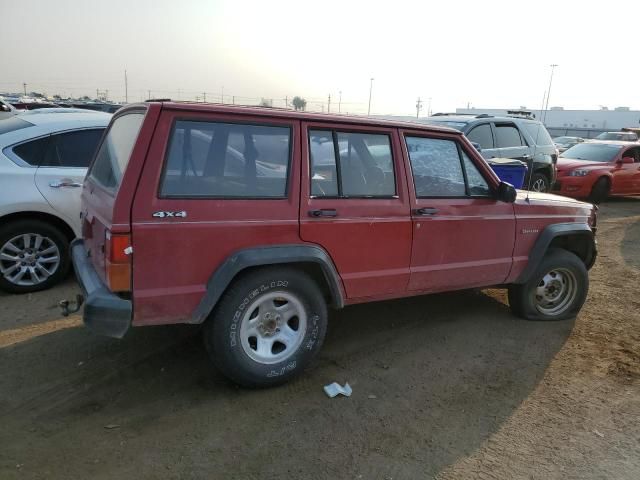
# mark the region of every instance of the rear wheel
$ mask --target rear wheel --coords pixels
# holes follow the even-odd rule
[[[589,283],[587,270],[583,262],[573,253],[563,249],[554,248],[548,252],[529,281],[523,284],[510,286],[508,292],[509,301],[513,314],[529,320],[560,320],[575,317],[583,305],[587,295]]]
[[[594,204],[599,204],[607,198],[609,194],[610,188],[609,179],[602,177],[597,180],[594,184],[590,195],[588,199]]]
[[[69,269],[70,262],[69,253],[69,242],[66,236],[57,228],[39,220],[20,220],[6,225],[0,228],[0,288],[11,293],[27,293],[49,288],[57,283],[65,277]]]
[[[531,181],[531,185],[530,190],[537,192],[548,192],[550,189],[550,183],[548,177],[542,173],[537,172],[532,175]]]
[[[321,291],[311,278],[294,268],[276,267],[259,270],[243,275],[226,291],[204,329],[204,338],[211,359],[223,374],[236,383],[248,387],[265,387],[284,383],[303,371],[319,350],[325,336],[327,320],[327,306]]]

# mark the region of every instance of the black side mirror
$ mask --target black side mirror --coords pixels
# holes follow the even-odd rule
[[[517,192],[514,186],[509,183],[505,182],[500,182],[497,192],[497,200],[507,203],[514,203],[516,199]]]
[[[482,150],[482,149],[479,143],[475,142],[471,142],[471,143],[478,152],[481,152]]]

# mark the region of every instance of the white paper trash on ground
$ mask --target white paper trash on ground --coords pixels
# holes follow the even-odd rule
[[[351,396],[352,392],[352,389],[348,383],[349,382],[345,383],[344,387],[336,382],[324,386],[324,390],[327,395],[332,398],[340,394],[347,397]]]

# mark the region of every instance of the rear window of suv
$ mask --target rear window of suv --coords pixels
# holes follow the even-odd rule
[[[112,123],[100,146],[94,162],[89,173],[89,177],[108,190],[114,192],[118,189],[127,166],[144,118],[144,112],[136,112],[117,117]]]
[[[291,137],[291,130],[289,126],[280,126],[249,124],[178,120],[174,126],[164,167],[160,196],[164,198],[263,198],[267,199],[286,198],[289,166]]]

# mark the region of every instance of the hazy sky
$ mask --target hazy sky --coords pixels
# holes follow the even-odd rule
[[[0,91],[21,91],[25,81],[28,89],[77,96],[108,89],[110,99],[124,100],[124,69],[128,72],[130,102],[151,96],[190,99],[206,90],[208,100],[219,101],[224,87],[225,100],[251,104],[261,97],[279,99],[299,94],[308,100],[310,108],[320,110],[330,93],[334,112],[342,90],[342,112],[366,113],[370,78],[374,77],[371,113],[414,114],[418,95],[425,101],[424,114],[431,96],[433,111],[449,111],[470,104],[477,107],[527,107],[538,110],[549,81],[550,63],[557,63],[549,105],[573,108],[629,106],[640,110],[640,33],[640,2],[636,0],[620,3],[548,0],[522,1],[463,0],[443,1],[311,1],[83,0],[0,0]]]

